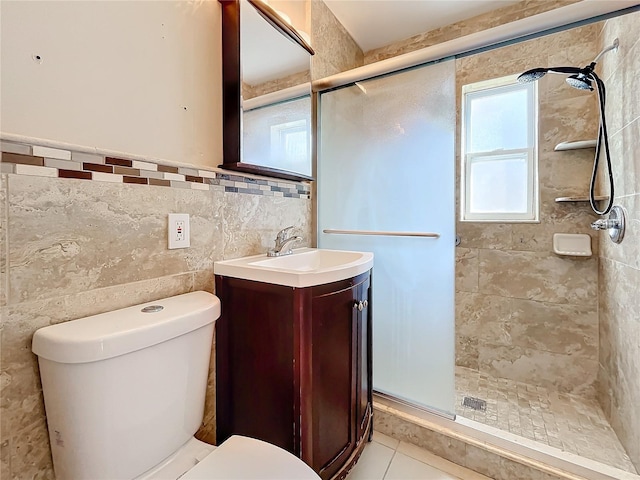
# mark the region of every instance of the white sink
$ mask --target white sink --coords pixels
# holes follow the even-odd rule
[[[306,287],[323,284],[350,278],[365,272],[373,267],[373,253],[309,248],[294,249],[292,254],[279,257],[268,257],[264,254],[223,261],[214,262],[214,274],[249,280],[294,287]]]

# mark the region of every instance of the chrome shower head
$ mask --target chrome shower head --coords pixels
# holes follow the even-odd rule
[[[568,84],[575,88],[586,90],[593,90],[590,77],[594,70],[596,64],[603,54],[609,51],[618,49],[619,43],[617,37],[612,44],[601,51],[596,57],[591,64],[583,68],[571,67],[561,67],[535,68],[527,71],[518,76],[517,80],[522,83],[532,82],[537,80],[549,73],[566,74],[570,75],[566,80]]]
[[[588,90],[593,91],[593,88],[591,80],[587,75],[581,73],[581,74],[572,75],[566,78],[567,83],[574,88],[582,90]]]
[[[534,68],[536,69],[529,70],[523,73],[517,77],[517,81],[521,83],[526,83],[536,81],[544,76],[548,72],[548,68]]]
[[[583,73],[581,69],[574,67],[552,67],[548,68],[537,68],[529,70],[523,73],[517,77],[517,80],[522,83],[525,83],[535,81],[543,77],[546,73],[569,74],[578,74]]]

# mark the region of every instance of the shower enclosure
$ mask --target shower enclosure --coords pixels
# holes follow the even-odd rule
[[[451,60],[357,83],[321,94],[318,175],[318,245],[323,248],[374,251],[373,308],[373,329],[374,390],[447,414],[454,413],[454,194],[455,62]]]
[[[635,317],[619,305],[637,305],[637,259],[591,230],[590,225],[596,218],[588,202],[595,141],[598,131],[598,99],[596,93],[569,88],[561,75],[550,75],[538,81],[538,153],[539,221],[532,223],[460,221],[455,205],[459,206],[460,160],[460,125],[454,112],[460,111],[462,86],[514,75],[532,68],[566,64],[585,65],[619,36],[624,58],[610,52],[596,68],[607,86],[607,118],[613,118],[610,130],[613,168],[619,179],[631,175],[622,164],[638,160],[629,133],[640,119],[637,105],[624,87],[637,72],[637,33],[639,11],[613,19],[585,25],[442,62],[352,84],[319,94],[318,185],[318,241],[319,247],[374,251],[374,389],[418,405],[481,423],[494,432],[504,431],[523,437],[516,443],[549,447],[560,456],[566,452],[635,474],[639,456],[637,411],[629,406],[638,395],[623,382],[637,387],[637,343],[628,341]],[[554,233],[589,234],[594,256],[578,257],[554,254],[552,243]],[[637,214],[637,190],[624,180],[615,200]],[[602,180],[595,197],[607,201],[609,185]],[[576,150],[556,149],[558,144],[588,145]],[[455,233],[461,241],[454,249]],[[440,237],[415,236],[434,233]]]

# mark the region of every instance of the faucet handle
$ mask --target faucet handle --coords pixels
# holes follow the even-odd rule
[[[281,244],[282,243],[288,239],[291,233],[291,231],[296,227],[292,226],[289,226],[279,231],[276,238],[276,242],[277,244]]]

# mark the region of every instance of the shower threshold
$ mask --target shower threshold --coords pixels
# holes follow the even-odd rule
[[[457,415],[454,420],[378,395],[374,394],[374,430],[402,441],[414,444],[452,462],[498,480],[511,480],[515,478],[537,478],[569,480],[640,480],[640,476],[635,474],[516,435]]]

